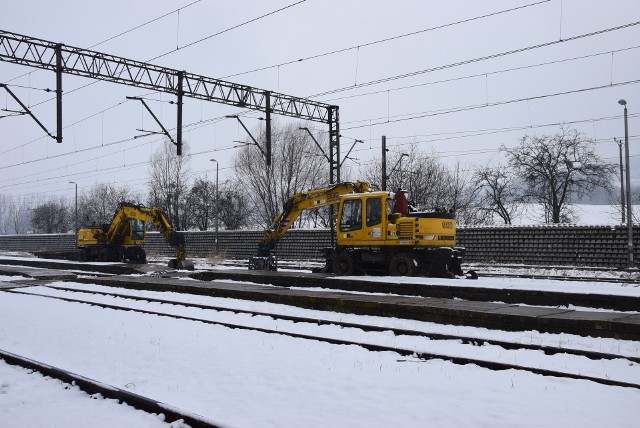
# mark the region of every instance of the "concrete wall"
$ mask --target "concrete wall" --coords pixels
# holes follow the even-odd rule
[[[486,227],[458,229],[458,243],[467,249],[466,262],[517,263],[547,265],[568,265],[614,267],[627,267],[627,228],[602,226],[539,226],[535,227]],[[321,248],[331,246],[329,230],[294,230],[289,231],[278,245],[277,254],[282,260],[319,260]],[[71,250],[74,246],[74,236],[70,234],[60,235],[17,235],[0,236],[0,250],[24,251],[61,250]],[[219,231],[219,248],[227,257],[245,259],[254,254],[262,235],[261,231]],[[206,257],[215,254],[215,232],[186,232],[188,257]],[[151,232],[145,246],[148,255],[175,255],[175,250],[168,245],[160,234]],[[634,241],[636,266],[640,255],[640,228],[634,227]]]

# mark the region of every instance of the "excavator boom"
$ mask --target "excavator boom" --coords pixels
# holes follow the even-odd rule
[[[275,270],[276,266],[276,259],[271,253],[278,242],[304,210],[312,208],[318,208],[339,203],[340,196],[348,194],[370,192],[369,183],[357,181],[355,182],[345,182],[332,185],[323,188],[311,190],[305,193],[299,193],[295,194],[286,201],[284,205],[283,210],[275,219],[270,228],[264,231],[262,240],[258,246],[257,256],[250,258],[249,263],[249,269],[268,270]]]

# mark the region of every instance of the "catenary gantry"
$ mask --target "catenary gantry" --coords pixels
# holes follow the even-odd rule
[[[31,67],[50,70],[56,72],[57,125],[56,140],[62,143],[62,74],[69,74],[153,90],[177,95],[177,120],[176,139],[177,153],[181,155],[182,143],[182,114],[183,96],[265,112],[267,125],[266,140],[266,159],[269,166],[271,149],[270,114],[275,114],[323,123],[329,125],[329,154],[331,167],[330,179],[331,183],[340,182],[339,149],[340,140],[339,127],[339,110],[338,106],[235,83],[108,54],[0,30],[0,60]]]

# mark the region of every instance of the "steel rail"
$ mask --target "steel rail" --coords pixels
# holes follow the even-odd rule
[[[240,330],[255,331],[267,334],[276,334],[299,339],[318,341],[338,345],[348,345],[357,346],[373,352],[394,352],[404,356],[411,356],[423,360],[441,359],[459,365],[472,364],[492,370],[518,370],[530,372],[539,375],[590,381],[605,385],[640,389],[640,384],[637,384],[585,375],[538,368],[506,363],[427,352],[417,352],[413,350],[394,347],[353,341],[306,334],[289,332],[226,322],[216,321],[128,307],[94,302],[36,293],[24,293],[18,290],[5,289],[4,292],[16,294],[30,295],[75,303],[81,303],[108,309],[134,312],[144,314],[202,323]],[[624,359],[627,357],[618,357]]]
[[[215,428],[219,427],[202,416],[182,410],[154,399],[135,394],[117,387],[110,385],[31,359],[0,349],[0,358],[9,364],[19,366],[39,372],[46,376],[57,379],[69,384],[75,385],[90,395],[100,394],[105,398],[114,399],[140,410],[154,414],[163,414],[168,421],[177,421],[182,420],[193,428]]]
[[[433,340],[455,340],[465,344],[470,344],[475,346],[490,345],[502,347],[507,350],[524,349],[543,352],[547,355],[566,354],[581,356],[594,360],[602,360],[625,359],[640,364],[640,357],[625,356],[616,354],[567,348],[562,348],[542,345],[526,344],[476,337],[427,332],[416,330],[339,321],[327,319],[286,315],[273,313],[224,307],[218,306],[176,301],[165,299],[135,296],[119,293],[79,289],[75,288],[38,284],[36,285],[62,291],[95,294],[132,300],[191,307],[208,310],[269,317],[276,320],[290,321],[296,323],[313,323],[319,325],[334,325],[344,328],[355,328],[370,332],[391,332],[396,336],[412,336],[423,337]],[[38,294],[27,291],[23,294]]]

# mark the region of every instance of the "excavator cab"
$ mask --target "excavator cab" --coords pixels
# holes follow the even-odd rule
[[[145,239],[146,235],[146,224],[143,220],[137,219],[130,219],[130,232],[129,236],[130,240],[134,242],[138,241],[143,243]]]

